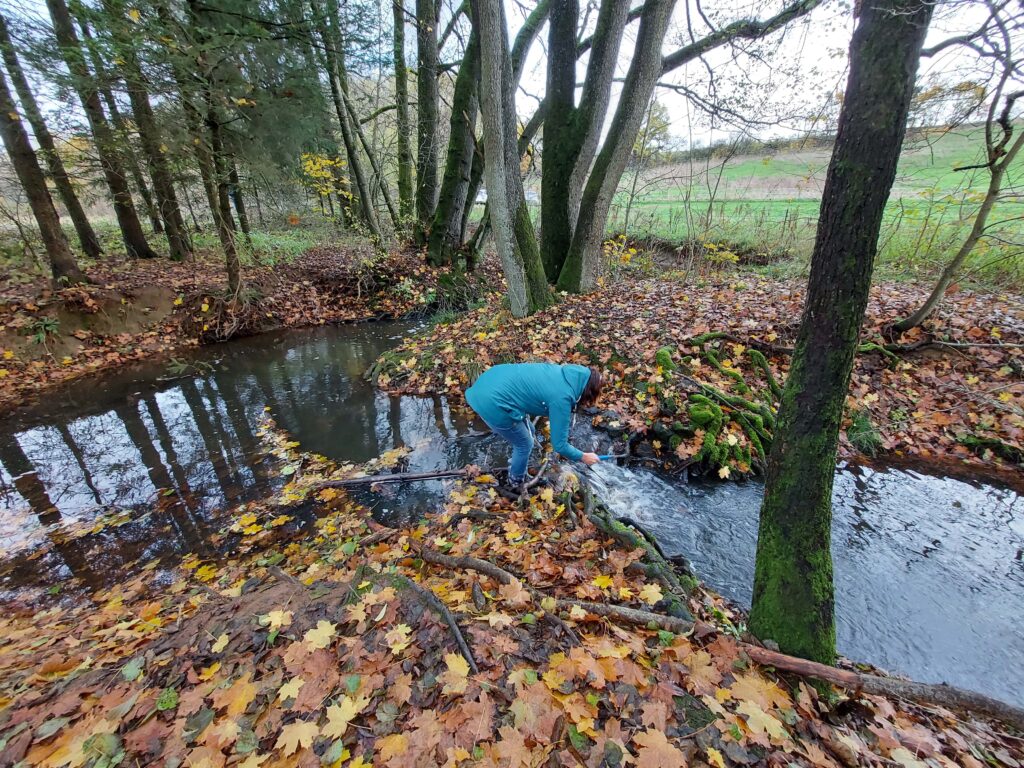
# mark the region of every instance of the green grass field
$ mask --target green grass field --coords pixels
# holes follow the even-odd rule
[[[820,199],[831,151],[826,147],[755,155],[720,156],[648,169],[634,179],[635,171],[627,170],[613,205],[608,226],[609,233],[625,232],[631,236],[654,236],[671,242],[695,240],[728,244],[740,249],[791,253],[793,258],[772,268],[777,272],[798,273],[806,269],[814,238]],[[958,171],[954,168],[977,164],[982,157],[983,135],[981,127],[968,127],[955,132],[912,135],[906,142],[880,238],[878,276],[887,279],[926,279],[936,274],[959,246],[969,230],[988,179],[986,170]],[[986,286],[1024,290],[1024,200],[1019,193],[1024,185],[1024,160],[1018,160],[1005,181],[1005,194],[990,216],[991,236],[980,242],[966,265],[963,279]]]

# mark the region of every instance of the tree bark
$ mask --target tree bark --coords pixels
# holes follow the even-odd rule
[[[323,13],[317,0],[310,0],[313,16],[317,21],[319,33],[324,51],[324,59],[335,109],[348,159],[349,169],[355,180],[358,197],[357,203],[370,234],[379,241],[383,241],[383,236],[372,200],[370,185],[362,163],[357,142],[344,101],[344,92],[339,59],[344,53],[341,49],[335,0],[327,0],[327,16]]]
[[[500,0],[472,0],[473,23],[480,31],[481,70],[480,103],[483,125],[486,161],[484,170],[488,195],[489,217],[508,286],[512,314],[520,318],[552,302],[520,176],[512,64],[509,51],[505,14]]]
[[[238,219],[238,223],[248,245],[252,247],[250,225],[239,176],[235,158],[231,157],[225,161],[229,166],[228,186],[229,195]]]
[[[451,118],[450,136],[442,184],[429,241],[428,260],[435,265],[450,264],[455,253],[465,242],[468,221],[483,178],[483,153],[475,137],[475,125],[479,109],[479,35],[474,27],[456,81]],[[511,53],[514,87],[518,87],[527,53],[549,14],[551,0],[541,0],[526,19],[516,36]]]
[[[408,70],[405,57],[405,10],[403,0],[393,0],[392,5],[393,12],[394,38],[393,52],[395,73],[395,91],[397,120],[398,178],[399,208],[400,218],[403,223],[409,222],[414,214],[414,202],[413,171],[414,163],[410,139],[410,122],[408,102]]]
[[[230,207],[224,146],[220,121],[210,89],[207,87],[205,94],[206,108],[206,125],[209,133],[217,204],[212,211],[219,238],[225,257],[225,264],[229,292],[233,297],[240,293],[242,284],[241,267],[234,231],[230,224]]]
[[[558,281],[576,230],[583,188],[594,156],[609,103],[614,70],[629,11],[629,0],[608,0],[601,4],[590,50],[590,58],[579,106],[575,105],[577,45],[578,0],[553,0],[549,28],[546,104],[541,201],[541,240],[546,275],[551,283]],[[634,56],[653,56],[652,52],[641,49],[638,43]],[[661,40],[653,42],[660,52]]]
[[[118,36],[124,78],[141,143],[150,171],[160,218],[163,222],[171,260],[182,261],[192,257],[192,248],[174,187],[173,178],[166,154],[166,149],[149,98],[146,81],[133,42],[124,34]],[[124,8],[114,0],[104,0],[104,9],[114,19],[124,16]]]
[[[91,60],[97,88],[109,112],[110,118],[120,142],[114,149],[121,156],[123,165],[127,167],[142,199],[154,233],[162,234],[164,230],[163,224],[157,205],[146,181],[131,143],[131,132],[110,87],[111,77],[104,64],[91,33],[89,25],[82,7],[77,5],[76,11],[85,46]]]
[[[418,62],[417,67],[417,131],[416,186],[416,241],[420,244],[426,244],[434,215],[438,191],[438,162],[437,129],[439,106],[438,74],[439,58],[437,37],[438,5],[434,0],[416,0]]]
[[[452,103],[451,128],[444,173],[428,244],[428,261],[435,266],[450,264],[462,243],[464,210],[471,202],[467,198],[471,186],[476,142],[475,130],[479,109],[479,34],[475,26],[471,32],[456,81]]]
[[[558,286],[561,290],[578,292],[594,290],[601,267],[600,247],[611,201],[630,155],[661,70],[660,50],[676,0],[649,0],[644,5],[634,53],[606,141],[595,161],[584,191],[569,249],[558,277]]]
[[[21,120],[2,69],[0,69],[0,126],[2,130],[3,142],[37,223],[50,264],[54,282],[57,286],[90,282],[79,268],[60,224],[60,220],[46,185],[46,181]]]
[[[15,91],[41,150],[51,177],[63,204],[75,228],[83,252],[88,258],[99,260],[103,254],[99,240],[90,223],[56,147],[54,139],[47,126],[22,68],[8,30],[5,18],[0,14],[0,49]]]
[[[831,498],[838,435],[866,304],[883,213],[895,175],[920,53],[934,5],[920,0],[889,0],[859,5],[859,21],[851,43],[849,77],[824,191],[805,305],[789,375],[784,388],[766,474],[766,491],[761,511],[750,628],[759,638],[776,640],[782,652],[830,664],[835,658],[834,596],[830,546]]]
[[[75,81],[75,87],[92,131],[104,176],[112,196],[115,213],[129,258],[154,258],[158,255],[149,246],[134,206],[121,164],[114,150],[113,132],[107,122],[92,77],[84,62],[81,48],[73,27],[71,17],[64,0],[46,0],[60,52]]]

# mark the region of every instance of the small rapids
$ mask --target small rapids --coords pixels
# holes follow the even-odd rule
[[[1018,705],[1024,703],[1024,636],[1019,627],[1024,604],[1024,500],[1011,490],[901,469],[846,466],[837,469],[833,498],[832,548],[834,567],[838,648],[846,656],[919,679],[981,690]],[[683,555],[701,580],[746,609],[750,606],[762,485],[759,481],[681,483],[646,470],[599,464],[587,473],[598,495],[617,516],[634,520],[656,538],[667,555]]]

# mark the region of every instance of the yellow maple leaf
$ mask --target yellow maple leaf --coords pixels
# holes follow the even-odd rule
[[[210,564],[202,566],[195,571],[195,577],[202,582],[207,582],[212,580],[215,576],[217,572],[216,567]]]
[[[237,768],[258,768],[269,759],[270,755],[261,755],[257,753],[252,753],[242,762],[238,764]]]
[[[774,741],[780,742],[788,739],[789,735],[781,722],[766,712],[754,702],[748,700],[740,703],[737,707],[736,712],[744,716],[747,727],[754,733],[766,734]]]
[[[306,682],[300,677],[295,677],[281,686],[278,691],[278,699],[283,700],[290,698],[295,699],[298,695],[300,690]]]
[[[619,591],[619,598],[625,600],[631,599],[634,595],[633,591],[627,587],[620,587],[618,591]]]
[[[221,666],[221,662],[216,662],[202,670],[199,674],[199,679],[204,681],[209,680],[214,676]]]
[[[335,704],[327,708],[326,712],[328,720],[324,727],[322,732],[324,736],[332,738],[340,738],[344,736],[350,723],[369,703],[370,699],[364,696],[360,696],[354,699],[346,695]]]
[[[576,605],[573,605],[569,612],[570,617],[575,620],[579,621],[585,619],[587,616],[587,611],[580,606]]]
[[[323,620],[319,620],[316,627],[307,631],[304,636],[304,642],[313,649],[323,649],[329,646],[331,641],[336,634],[336,624]]]
[[[264,626],[269,626],[271,630],[277,630],[284,626],[289,626],[292,622],[293,614],[291,611],[275,610],[265,615],[260,617],[260,623]]]
[[[593,578],[592,584],[602,589],[607,589],[611,587],[613,583],[612,578],[603,574]]]
[[[722,753],[718,750],[712,747],[708,747],[706,750],[709,764],[716,768],[725,768],[725,765]]]
[[[468,681],[469,667],[468,662],[461,654],[447,653],[444,657],[447,669],[439,678],[444,685],[441,692],[446,695],[462,695],[466,690]]]
[[[275,744],[275,749],[281,749],[285,757],[295,752],[300,748],[309,748],[319,734],[319,729],[315,722],[297,721],[283,727]]]
[[[639,596],[642,601],[650,605],[654,605],[663,599],[663,594],[660,585],[653,583],[648,583],[639,591]]]
[[[386,762],[396,756],[402,755],[407,751],[408,745],[408,740],[405,734],[399,733],[389,735],[377,740],[376,745],[378,749],[378,754],[382,761]]]
[[[317,498],[321,501],[328,502],[338,497],[338,490],[329,487],[321,490],[317,495]]]
[[[211,647],[211,651],[214,653],[221,653],[226,647],[230,639],[228,633],[222,633]]]
[[[723,465],[718,469],[718,475],[720,479],[728,479],[730,475],[730,467]]]
[[[398,655],[410,645],[411,628],[407,624],[401,623],[390,630],[385,635],[385,640],[393,654]]]
[[[128,16],[133,22],[138,23],[141,19],[141,12],[137,9],[133,8],[128,11]]]

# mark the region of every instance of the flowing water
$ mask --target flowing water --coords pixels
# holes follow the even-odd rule
[[[0,451],[0,597],[31,596],[46,589],[69,591],[111,584],[139,567],[169,568],[186,552],[214,558],[222,549],[223,513],[233,502],[263,493],[279,480],[255,433],[266,411],[306,449],[343,461],[363,461],[395,446],[409,447],[409,471],[506,464],[505,446],[440,398],[391,397],[373,390],[361,376],[374,359],[412,329],[408,323],[373,323],[266,335],[196,351],[189,359],[201,372],[170,379],[166,364],[140,365],[60,391],[48,401],[3,419]],[[903,470],[844,467],[836,475],[833,550],[835,560],[839,646],[846,655],[927,681],[947,681],[1022,704],[1024,687],[1024,501],[1010,490]],[[645,525],[668,553],[686,556],[703,579],[737,604],[749,605],[761,487],[756,483],[683,484],[646,471],[603,465],[591,474],[612,509]],[[390,487],[384,494],[360,493],[380,518],[392,523],[419,518],[435,506],[446,486],[438,481]],[[604,450],[608,439],[583,427],[575,431],[578,446]]]

